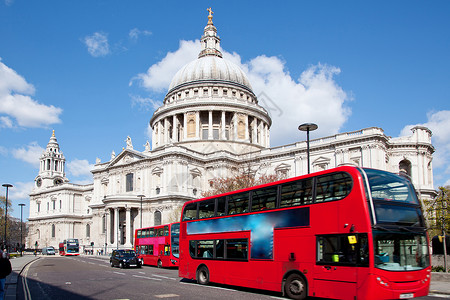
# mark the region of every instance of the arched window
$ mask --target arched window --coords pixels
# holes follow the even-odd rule
[[[159,211],[155,211],[154,216],[154,226],[157,226],[162,224],[161,221],[162,221],[161,218],[161,212]]]
[[[90,236],[90,224],[87,224],[86,227],[86,237],[89,238]]]
[[[133,190],[133,181],[134,175],[133,173],[130,173],[126,174],[126,192],[134,191]]]
[[[411,177],[411,162],[409,160],[405,159],[401,161],[400,160],[399,167],[399,171],[400,173],[404,173],[410,177]]]
[[[37,228],[36,233],[37,239],[40,239],[40,230],[38,229]]]
[[[56,225],[52,224],[52,238],[55,238],[56,233],[55,226]]]

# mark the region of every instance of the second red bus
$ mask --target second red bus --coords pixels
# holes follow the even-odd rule
[[[144,265],[150,265],[160,267],[178,267],[179,263],[179,223],[173,223],[169,224],[145,228],[137,229],[135,233],[135,251],[142,260]]]

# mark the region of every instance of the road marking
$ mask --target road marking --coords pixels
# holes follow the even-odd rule
[[[152,280],[160,281],[163,279],[149,277],[145,276],[135,275],[131,275],[134,277],[147,279]]]
[[[114,271],[112,272],[118,274],[123,275],[127,275],[124,273]]]
[[[238,292],[239,291],[235,290],[232,289],[219,287],[207,285],[202,285],[198,284],[197,286],[207,288],[217,289],[222,290]],[[187,282],[181,282],[181,281],[178,283],[182,284],[191,285],[195,285],[195,283]]]
[[[162,278],[167,279],[173,280],[177,280],[177,279],[169,277],[159,275],[153,274],[153,276]]]
[[[157,298],[169,298],[180,297],[180,295],[174,294],[163,294],[161,295],[153,295]]]
[[[22,278],[22,283],[24,295],[25,300],[32,300],[30,290],[28,284],[27,277],[29,268],[36,260],[32,262],[25,267]]]

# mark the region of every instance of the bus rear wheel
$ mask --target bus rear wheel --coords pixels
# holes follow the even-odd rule
[[[158,268],[162,268],[162,261],[160,260],[158,260],[157,265]]]
[[[288,297],[292,299],[300,300],[301,299],[305,299],[307,294],[307,288],[305,279],[300,275],[298,274],[291,274],[287,277],[285,285],[285,292]]]
[[[201,266],[197,271],[197,282],[202,285],[206,285],[209,284],[209,271],[207,267],[205,266]]]

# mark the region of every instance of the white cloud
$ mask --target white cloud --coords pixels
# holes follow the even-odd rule
[[[1,116],[0,119],[0,127],[7,128],[12,128],[13,126],[13,122],[9,117],[5,116]]]
[[[5,156],[7,155],[8,151],[6,147],[2,146],[0,146],[0,155]]]
[[[138,28],[134,28],[130,30],[129,34],[129,38],[134,41],[137,41],[141,35],[146,36],[152,35],[152,32],[145,30],[139,30]]]
[[[320,64],[312,66],[305,70],[297,80],[292,78],[285,66],[285,62],[277,57],[269,57],[262,55],[256,57],[247,62],[242,62],[240,57],[236,52],[230,53],[222,50],[224,58],[238,65],[247,75],[261,105],[267,109],[272,118],[273,124],[271,128],[271,145],[279,145],[306,139],[305,135],[297,130],[299,124],[307,122],[313,122],[319,124],[319,129],[312,133],[312,137],[336,134],[346,121],[351,113],[350,108],[346,106],[346,102],[350,100],[345,91],[335,82],[334,77],[340,73],[340,68]],[[169,53],[160,61],[149,68],[146,73],[139,74],[133,78],[129,85],[134,81],[138,81],[141,86],[153,93],[160,93],[166,91],[175,73],[184,65],[197,58],[200,49],[199,40],[194,41],[181,41],[178,50]]]
[[[12,69],[2,63],[0,58],[0,114],[4,114],[7,116],[0,116],[0,127],[10,128],[14,126],[13,118],[19,126],[26,127],[45,127],[51,124],[60,123],[59,115],[62,113],[62,109],[51,105],[49,106],[39,103],[31,97],[35,91],[33,85],[27,83],[25,79]]]
[[[130,81],[130,85],[132,85],[133,81],[138,81],[141,86],[151,91],[158,92],[162,92],[167,90],[172,79],[176,72],[184,65],[196,58],[198,55],[200,47],[200,43],[198,40],[194,41],[186,41],[182,40],[179,45],[179,49],[174,52],[170,52],[159,62],[153,65],[144,73],[139,74]]]
[[[9,190],[11,194],[11,199],[16,200],[22,200],[29,199],[29,195],[34,187],[34,182],[16,182],[13,187]]]
[[[16,159],[24,161],[32,165],[36,168],[39,168],[39,159],[42,154],[44,150],[45,149],[41,147],[36,143],[38,142],[31,142],[30,144],[23,148],[13,149],[12,153],[13,155]]]
[[[433,168],[435,171],[435,182],[443,182],[443,185],[450,185],[450,179],[447,179],[450,174],[450,110],[442,110],[444,111],[430,112],[427,115],[427,122],[423,124],[408,125],[403,128],[401,132],[401,136],[411,135],[410,129],[415,126],[424,126],[430,129],[433,133],[432,138],[433,146],[435,147],[436,151],[433,156]],[[442,170],[442,172],[436,172],[436,170]]]
[[[94,57],[106,56],[110,53],[110,49],[108,41],[108,38],[106,33],[99,32],[95,32],[95,33],[89,36],[86,36],[83,40],[88,49],[88,52]]]
[[[84,160],[74,159],[66,164],[67,170],[67,172],[74,176],[78,177],[79,176],[92,176],[91,172],[89,171],[93,170],[94,166],[93,164],[89,164],[88,160]]]
[[[131,98],[131,102],[132,106],[138,106],[146,110],[155,110],[161,106],[163,105],[162,101],[158,101],[147,97],[147,98],[142,97],[137,95],[130,95]]]

